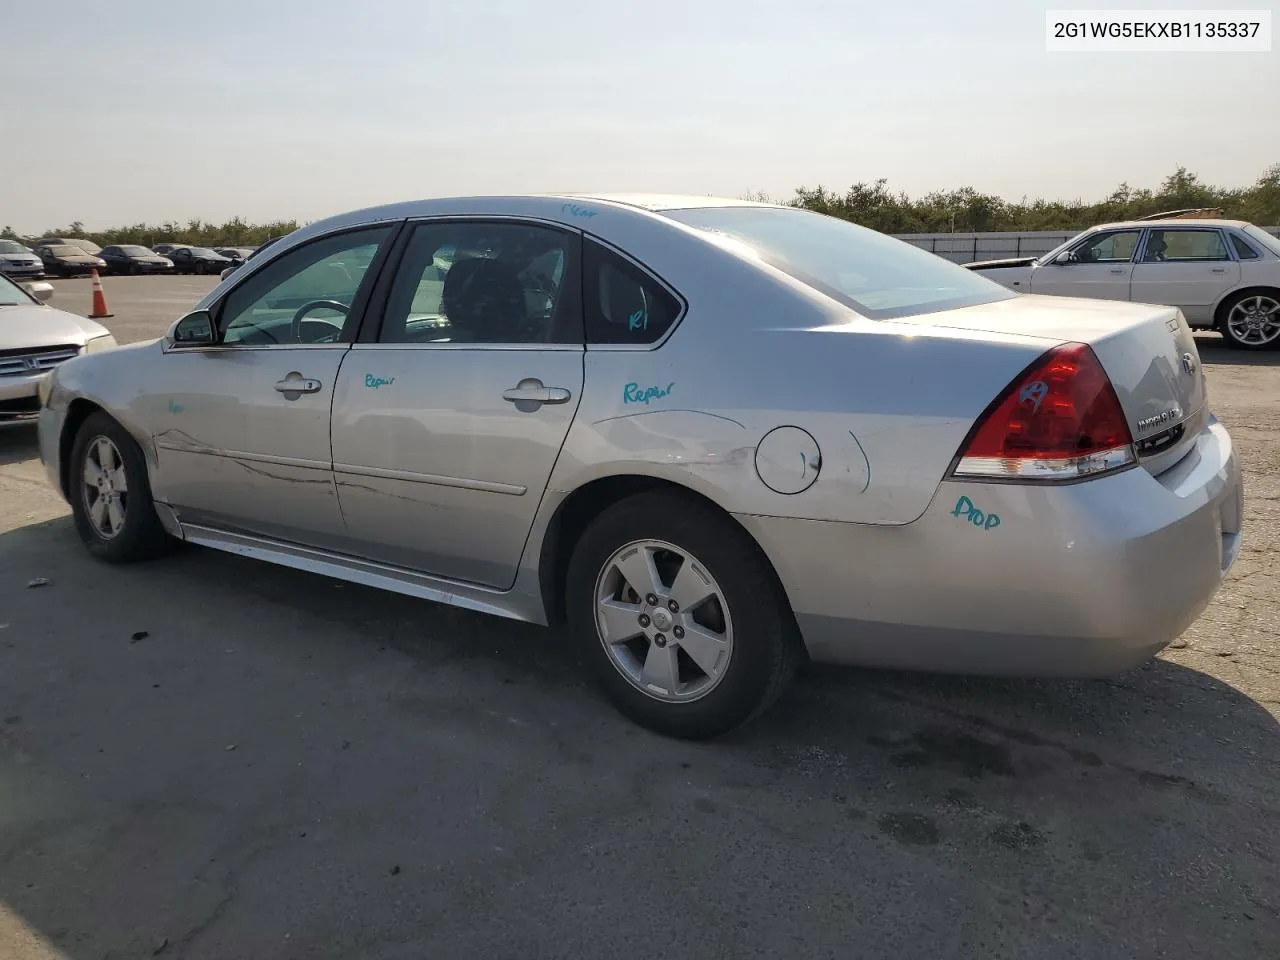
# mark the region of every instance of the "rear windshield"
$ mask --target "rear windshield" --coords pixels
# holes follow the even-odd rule
[[[972,271],[919,248],[844,220],[795,208],[753,207],[743,206],[663,211],[664,215],[682,223],[747,244],[765,262],[871,319],[890,319],[1005,300],[1018,295]]]
[[[1250,238],[1276,255],[1280,257],[1280,239],[1270,234],[1258,227],[1251,224],[1243,227],[1243,232]]]

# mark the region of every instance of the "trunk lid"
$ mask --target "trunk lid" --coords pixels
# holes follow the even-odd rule
[[[1054,343],[1083,342],[1090,345],[1110,378],[1128,421],[1142,463],[1152,474],[1160,474],[1188,452],[1208,418],[1205,377],[1194,337],[1180,310],[1166,306],[1048,296],[1023,295],[993,303],[915,317],[900,321],[948,328],[1039,337]]]

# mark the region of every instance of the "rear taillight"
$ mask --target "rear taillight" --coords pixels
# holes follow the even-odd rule
[[[1052,349],[1016,379],[979,418],[960,452],[951,474],[958,477],[1035,480],[1073,480],[1126,467],[1136,462],[1132,436],[1112,383],[1092,349],[1087,344],[1071,343]]]

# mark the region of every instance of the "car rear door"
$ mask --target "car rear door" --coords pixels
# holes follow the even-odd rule
[[[1212,308],[1226,291],[1239,285],[1241,270],[1220,228],[1175,228],[1150,229],[1133,274],[1131,299],[1138,302],[1170,305],[1180,308],[1191,325],[1208,325],[1212,320]]]
[[[353,554],[450,578],[500,588],[511,587],[533,520],[578,405],[583,382],[584,350],[579,286],[581,234],[552,224],[521,220],[445,219],[416,222],[401,240],[397,269],[381,283],[360,338],[343,361],[334,398],[332,440],[336,486]]]
[[[388,249],[397,225],[380,225],[331,235],[297,246],[235,286],[211,309],[221,336],[217,345],[168,345],[149,382],[150,421],[157,457],[154,486],[156,498],[173,506],[184,523],[252,533],[312,546],[333,547],[345,532],[334,489],[329,434],[331,405],[339,368],[355,334],[382,252]]]
[[[1097,232],[1085,238],[1053,261],[1037,266],[1032,273],[1029,293],[1116,300],[1129,300],[1130,284],[1134,266],[1133,260],[1142,232],[1141,227]]]

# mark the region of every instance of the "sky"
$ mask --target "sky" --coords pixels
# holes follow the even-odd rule
[[[0,223],[30,234],[79,220],[90,229],[163,220],[311,219],[383,202],[435,196],[528,192],[653,191],[737,196],[758,190],[785,199],[799,186],[836,188],[886,177],[891,188],[914,194],[969,185],[1005,198],[1100,199],[1121,183],[1152,187],[1181,164],[1216,186],[1245,186],[1280,159],[1280,42],[1267,54],[1090,54],[1045,52],[1045,10],[1107,5],[1015,0],[880,2],[797,0],[544,0],[538,3],[491,0],[250,0],[15,3],[0,17]],[[1198,8],[1264,6],[1256,0],[1197,1]]]

